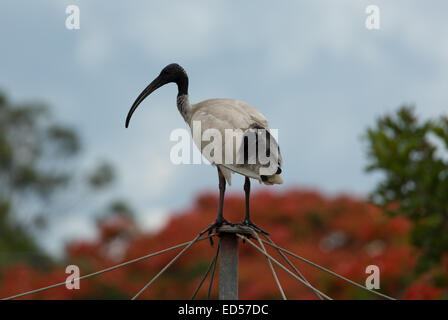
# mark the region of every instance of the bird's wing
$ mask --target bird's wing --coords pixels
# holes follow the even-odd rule
[[[209,99],[193,105],[192,114],[203,111],[214,114],[219,118],[229,120],[237,128],[242,129],[246,129],[254,122],[266,128],[269,127],[268,121],[264,115],[254,107],[247,103],[240,100],[232,99]],[[236,123],[234,123],[234,120],[243,120]],[[240,119],[235,119],[237,115]]]
[[[226,100],[227,104],[221,104],[217,99],[205,101],[193,106],[189,125],[191,129],[194,142],[206,159],[213,164],[223,164],[228,161],[225,160],[226,151],[225,144],[226,130],[229,129],[233,130],[240,129],[242,135],[245,130],[250,127],[251,119],[247,112],[242,109],[231,104]],[[215,142],[214,138],[208,136],[207,133],[213,134],[213,130],[217,130],[220,135],[219,140],[216,144],[219,149],[220,155],[215,152],[211,155],[206,148],[211,142]],[[232,151],[232,155],[236,155],[239,147],[235,145]]]
[[[266,134],[261,135],[257,133],[257,141],[259,141],[265,146],[265,150],[273,149],[278,150],[278,146],[276,141],[270,134],[268,128],[268,122],[264,115],[255,108],[244,102],[233,99],[209,99],[192,106],[192,111],[189,123],[194,139],[194,122],[200,122],[201,128],[201,135],[208,129],[217,129],[221,134],[222,139],[221,148],[221,157],[219,162],[212,158],[204,149],[210,142],[208,141],[195,141],[195,143],[205,157],[213,164],[217,164],[230,170],[252,178],[260,180],[261,176],[259,172],[262,165],[258,164],[239,163],[241,159],[237,160],[238,155],[244,150],[244,137],[251,134],[259,129],[266,129]],[[225,129],[239,129],[241,134],[239,141],[235,145],[232,151],[232,162],[226,161],[225,154]],[[273,175],[281,164],[281,157],[279,152],[271,152],[277,154],[273,158],[276,166]]]
[[[269,176],[281,173],[282,159],[279,147],[277,141],[268,129],[261,126],[255,123],[253,123],[244,133],[243,138],[243,142],[240,146],[239,155],[243,157],[243,162],[248,166],[254,164],[253,169],[260,173],[258,174]],[[264,170],[268,168],[269,166],[270,170]]]
[[[234,100],[236,105],[245,110],[248,115],[249,115],[252,121],[262,126],[262,127],[269,128],[268,120],[266,118],[261,112],[254,107],[247,103],[239,100]]]
[[[242,142],[237,148],[236,161],[232,163],[224,163],[221,165],[232,171],[257,180],[266,184],[279,184],[284,183],[280,176],[282,172],[282,159],[279,146],[276,140],[267,129],[255,123],[253,123],[250,128],[244,131],[242,138]]]

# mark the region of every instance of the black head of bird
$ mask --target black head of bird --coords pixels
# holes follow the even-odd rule
[[[163,68],[158,77],[156,78],[142,91],[133,104],[127,116],[126,121],[126,128],[128,127],[132,115],[142,101],[153,92],[159,88],[169,83],[176,83],[178,87],[178,95],[183,95],[188,94],[188,77],[186,72],[180,65],[176,63],[172,63]]]

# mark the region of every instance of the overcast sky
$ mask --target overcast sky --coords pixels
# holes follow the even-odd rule
[[[134,99],[165,65],[176,61],[186,69],[190,78],[190,101],[194,103],[209,98],[237,98],[252,104],[268,117],[271,127],[279,129],[279,140],[284,160],[284,186],[273,188],[278,190],[295,186],[316,188],[331,194],[346,192],[364,195],[374,186],[377,176],[365,174],[366,156],[361,137],[367,126],[372,125],[376,116],[394,110],[403,103],[415,104],[419,114],[425,117],[438,116],[448,109],[448,56],[448,2],[411,0],[379,1],[346,0],[270,1],[122,1],[2,0],[0,6],[0,86],[14,101],[39,100],[52,106],[58,119],[75,126],[81,133],[88,163],[107,157],[118,168],[119,180],[113,192],[126,198],[135,206],[145,226],[153,226],[169,213],[189,206],[199,191],[218,189],[215,169],[205,165],[173,165],[169,158],[170,148],[175,144],[168,139],[172,130],[186,127],[175,105],[177,90],[174,85],[163,87],[145,101],[134,115],[129,129],[124,129],[124,119]],[[85,214],[76,214],[55,222],[45,241],[49,250],[56,250],[67,237],[90,235],[93,228]],[[372,3],[380,8],[380,30],[365,29],[366,7]],[[80,30],[66,30],[66,5],[77,4],[80,10]],[[231,192],[242,192],[243,179],[234,176]],[[91,208],[79,208],[87,213]]]

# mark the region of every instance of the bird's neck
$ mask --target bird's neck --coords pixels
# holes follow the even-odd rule
[[[187,123],[189,122],[190,115],[191,111],[191,107],[188,94],[181,94],[180,91],[177,97],[177,107],[182,116]]]
[[[188,87],[189,81],[188,77],[186,73],[181,73],[183,74],[178,75],[176,82],[178,89],[178,96],[183,95],[188,95]]]
[[[180,72],[177,78],[176,82],[178,89],[177,102],[177,106],[179,111],[186,122],[188,123],[190,115],[191,107],[190,102],[189,104],[188,89],[189,80],[185,71],[181,72]]]

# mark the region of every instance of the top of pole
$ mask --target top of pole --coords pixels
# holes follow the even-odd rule
[[[224,225],[218,228],[217,227],[217,232],[218,236],[222,234],[239,234],[249,236],[251,236],[253,233],[254,232],[252,228],[246,226],[240,225],[233,225],[235,226],[228,225]]]

